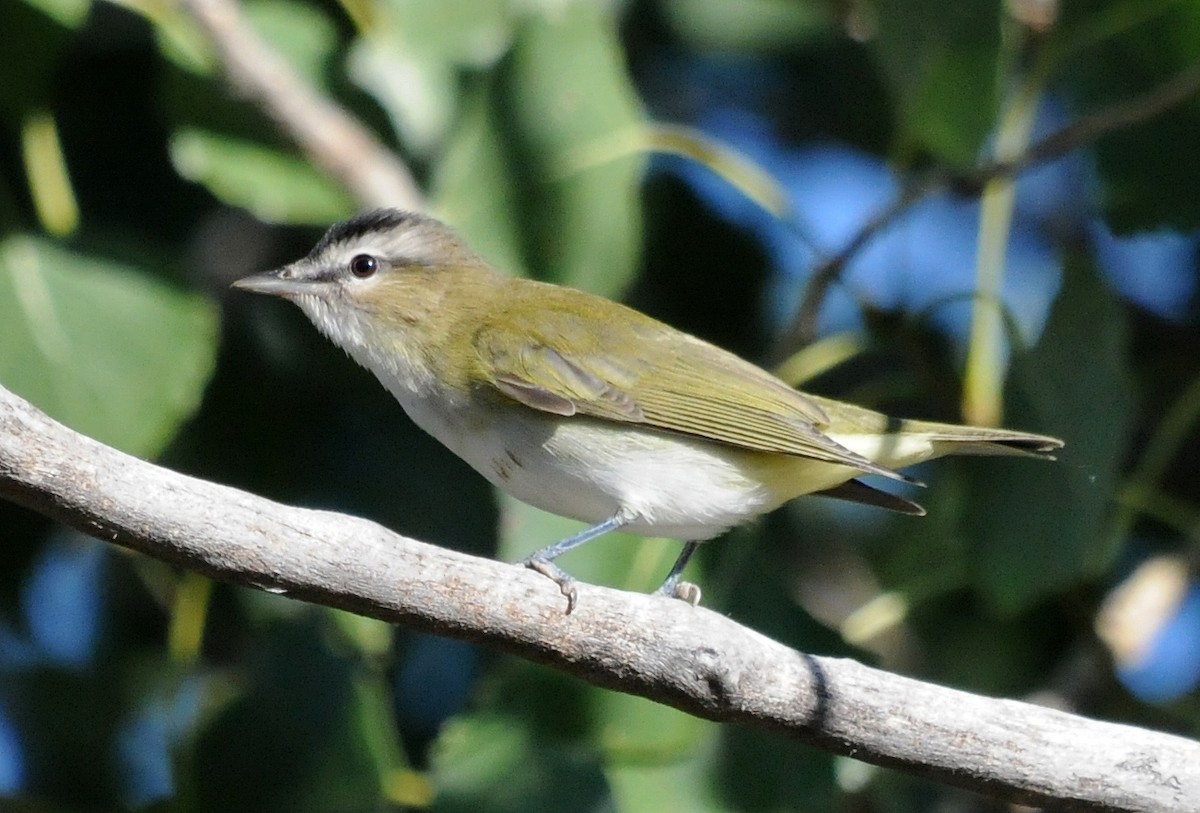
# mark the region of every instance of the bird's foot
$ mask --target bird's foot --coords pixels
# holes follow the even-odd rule
[[[575,608],[577,601],[577,589],[575,583],[575,579],[549,560],[532,556],[521,561],[520,564],[543,575],[556,583],[567,600],[566,615],[570,615]]]
[[[698,606],[702,593],[700,587],[694,583],[680,580],[676,577],[667,579],[652,595],[678,599],[686,602],[693,606]]]

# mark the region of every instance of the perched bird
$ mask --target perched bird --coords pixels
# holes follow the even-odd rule
[[[564,552],[612,530],[680,539],[686,543],[658,593],[698,601],[699,589],[679,579],[697,544],[805,494],[821,494],[914,514],[925,513],[917,504],[859,482],[864,473],[906,481],[895,469],[948,454],[1040,454],[1062,446],[1057,438],[1023,432],[896,419],[871,410],[800,392],[746,360],[625,306],[582,291],[502,274],[478,257],[451,228],[425,215],[389,209],[369,212],[333,226],[306,257],[277,270],[238,280],[237,288],[282,297],[296,303],[323,333],[379,378],[412,419],[499,488],[536,507],[591,524],[589,528],[532,554],[522,562],[557,582],[572,611],[577,597],[573,580],[553,562]]]

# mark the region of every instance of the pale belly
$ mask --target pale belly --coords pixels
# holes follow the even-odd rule
[[[413,421],[429,432],[500,489],[522,501],[552,513],[595,524],[618,515],[627,521],[625,530],[639,534],[689,540],[706,540],[764,513],[797,496],[837,485],[858,474],[855,469],[794,457],[751,452],[656,430],[578,417],[562,418],[519,409],[498,420],[472,421],[437,410],[425,410],[422,403],[406,405]]]

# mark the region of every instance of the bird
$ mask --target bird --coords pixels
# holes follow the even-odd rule
[[[577,582],[554,561],[568,551],[612,531],[678,539],[684,546],[656,594],[699,602],[700,588],[681,578],[699,544],[803,495],[824,495],[914,515],[925,513],[919,504],[861,481],[864,474],[915,483],[899,469],[945,455],[1013,455],[1049,458],[1064,443],[1056,437],[1019,431],[894,418],[866,408],[800,391],[747,360],[620,303],[577,289],[502,273],[479,256],[453,228],[423,213],[378,208],[333,225],[306,256],[283,267],[237,280],[235,288],[280,297],[296,304],[322,334],[377,377],[411,419],[498,488],[537,508],[588,524],[582,531],[531,553],[521,563],[556,582],[571,613],[577,605]]]

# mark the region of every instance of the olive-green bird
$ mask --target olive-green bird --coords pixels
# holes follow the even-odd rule
[[[293,300],[325,335],[375,374],[415,421],[500,489],[536,507],[591,524],[586,530],[532,554],[523,563],[555,580],[574,608],[574,581],[553,562],[566,551],[612,530],[680,539],[687,543],[658,592],[698,601],[699,589],[679,579],[697,544],[805,494],[822,494],[914,514],[924,513],[917,504],[859,482],[864,473],[905,480],[897,469],[946,454],[1042,455],[1063,445],[1057,438],[1016,431],[894,419],[874,411],[800,392],[741,358],[618,303],[574,289],[501,274],[477,256],[452,229],[427,216],[395,210],[376,210],[333,226],[308,256],[278,270],[238,280],[236,287]]]

